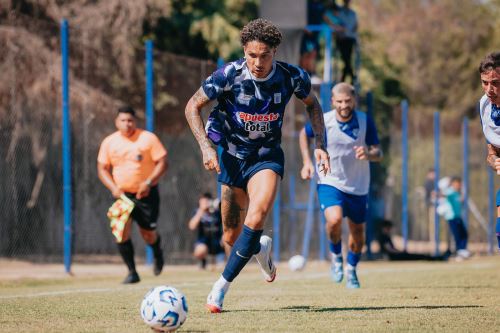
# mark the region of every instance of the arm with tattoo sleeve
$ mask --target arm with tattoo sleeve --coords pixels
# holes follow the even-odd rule
[[[315,139],[315,146],[314,153],[315,159],[318,164],[319,168],[319,172],[325,175],[330,172],[330,162],[329,158],[328,153],[325,146],[325,127],[323,113],[320,105],[315,95],[311,92],[307,97],[302,100],[306,106],[307,113],[308,113],[313,130]]]
[[[316,97],[312,93],[302,101],[305,103],[307,112],[313,129],[315,140],[315,146],[317,149],[321,149],[326,151],[325,146],[325,140],[324,136],[325,132],[325,128],[323,114],[320,104]]]
[[[488,154],[486,160],[490,167],[494,169],[496,172],[497,168],[495,162],[499,157],[498,158],[498,153],[494,146],[490,144],[487,145],[488,150]]]
[[[220,174],[220,170],[218,162],[217,154],[210,142],[205,131],[203,121],[201,117],[201,109],[211,101],[209,99],[201,87],[190,99],[187,104],[185,110],[185,115],[189,125],[200,147],[203,157],[203,161],[204,165],[207,170],[215,170]]]

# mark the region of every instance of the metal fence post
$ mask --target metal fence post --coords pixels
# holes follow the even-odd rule
[[[148,39],[145,43],[145,59],[146,63],[145,67],[146,85],[146,108],[145,112],[146,124],[146,130],[154,133],[154,101],[153,86],[154,82],[153,77],[153,41]],[[151,246],[147,245],[146,248],[146,265],[151,265],[153,261],[153,251]]]

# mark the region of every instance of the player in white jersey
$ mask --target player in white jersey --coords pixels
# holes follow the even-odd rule
[[[346,83],[339,83],[332,88],[332,102],[334,109],[324,114],[326,144],[328,153],[330,157],[331,172],[326,175],[319,173],[318,186],[317,190],[321,208],[326,218],[326,230],[329,240],[332,262],[331,274],[334,281],[340,283],[343,279],[344,273],[341,240],[341,228],[343,217],[347,217],[350,232],[346,271],[348,288],[360,288],[356,272],[357,263],[359,262],[364,241],[364,224],[366,220],[367,196],[369,190],[370,176],[369,161],[381,161],[382,155],[376,130],[373,120],[367,114],[355,109],[356,98],[354,88]],[[300,174],[303,179],[309,179],[314,175],[315,167],[309,155],[308,137],[312,137],[313,131],[307,123],[305,127],[299,134],[299,143],[304,164]]]
[[[488,152],[487,161],[490,166],[500,175],[500,89],[500,52],[497,51],[489,54],[480,62],[479,71],[484,94],[480,100],[479,105],[480,115],[482,128],[487,141]],[[496,229],[496,234],[500,250],[500,189],[496,195],[497,216]]]
[[[222,187],[221,212],[224,232],[223,239],[232,249],[223,272],[212,288],[207,298],[207,307],[211,313],[221,313],[224,299],[232,282],[254,254],[268,282],[272,282],[276,275],[276,268],[271,259],[271,238],[262,235],[267,214],[273,204],[279,181],[284,171],[284,156],[281,147],[281,128],[286,105],[293,95],[304,103],[316,132],[316,160],[321,161],[325,174],[329,169],[329,159],[324,146],[324,127],[321,108],[311,89],[309,77],[302,69],[276,60],[275,55],[282,36],[277,27],[267,20],[257,19],[250,22],[242,29],[240,38],[246,58],[228,64],[208,77],[187,104],[185,112],[187,120],[202,151],[204,167],[208,170],[217,170]],[[212,100],[217,100],[217,104],[210,116],[206,132],[200,114],[200,110]],[[222,148],[219,157],[208,139]]]

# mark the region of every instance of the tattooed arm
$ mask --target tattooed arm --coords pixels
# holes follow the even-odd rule
[[[325,128],[323,115],[321,107],[315,95],[311,92],[307,97],[302,100],[306,106],[307,113],[308,113],[313,130],[315,139],[315,147],[314,154],[316,161],[320,167],[318,172],[323,172],[325,176],[330,170],[330,163],[328,154],[325,145]]]
[[[208,170],[215,170],[220,174],[220,167],[219,167],[217,154],[215,150],[212,146],[206,134],[203,121],[201,117],[201,109],[211,101],[209,99],[201,87],[190,99],[187,104],[185,110],[185,115],[191,129],[200,147],[202,153],[204,166]]]
[[[488,154],[486,160],[490,167],[498,173],[500,172],[500,160],[498,156],[500,152],[499,153],[498,148],[497,148],[490,144],[487,145],[488,150]]]

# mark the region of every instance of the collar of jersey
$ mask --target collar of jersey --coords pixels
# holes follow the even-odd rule
[[[251,72],[246,64],[246,60],[245,63],[245,67],[253,81],[261,82],[266,81],[272,77],[275,72],[276,68],[276,63],[277,62],[273,61],[273,66],[271,72],[264,78],[256,78]]]

